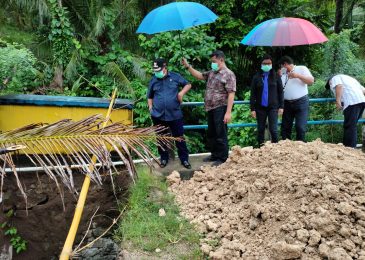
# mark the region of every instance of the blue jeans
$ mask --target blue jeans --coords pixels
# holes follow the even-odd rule
[[[307,120],[309,113],[309,99],[307,95],[299,99],[293,101],[285,100],[284,103],[284,111],[282,119],[281,134],[283,140],[287,139],[291,139],[293,123],[295,118],[296,140],[305,142],[305,136],[306,130]]]
[[[346,146],[355,148],[357,143],[357,123],[360,118],[361,118],[365,108],[365,103],[358,103],[360,104],[351,105],[346,108],[343,112],[344,116],[344,126],[343,124],[344,129],[343,144]]]
[[[172,121],[163,121],[158,118],[152,117],[153,124],[156,125],[161,125],[169,128],[162,134],[167,134],[169,133],[168,129],[170,129],[172,137],[179,137],[183,138],[183,137],[184,133],[183,124],[184,126],[183,119],[181,119],[183,118]],[[179,157],[181,162],[188,161],[189,155],[188,149],[186,143],[184,139],[181,141],[175,141],[175,144],[177,148],[178,154]],[[168,161],[169,157],[168,148],[161,141],[158,146],[158,151],[161,158],[161,160],[165,160]]]
[[[225,162],[228,157],[228,141],[227,134],[228,132],[227,125],[223,123],[225,113],[226,113],[227,106],[222,106],[208,111],[208,124],[207,137],[208,145],[210,149],[212,159],[217,159]]]
[[[278,120],[278,109],[268,108],[259,108],[257,109],[256,110],[256,114],[257,126],[258,134],[257,138],[258,140],[258,144],[261,146],[264,142],[264,138],[266,122],[266,121],[268,117],[269,129],[272,143],[277,143],[278,141],[278,132],[277,128]]]

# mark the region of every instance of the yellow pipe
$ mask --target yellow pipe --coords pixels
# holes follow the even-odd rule
[[[82,214],[86,199],[88,191],[90,184],[90,176],[86,174],[83,184],[78,201],[76,207],[72,223],[68,234],[62,251],[59,260],[68,260],[72,252],[72,249],[75,238]],[[110,116],[117,92],[117,88],[113,92],[112,98],[107,112],[106,119],[108,119]],[[92,164],[90,164],[89,170],[93,172],[94,166],[93,166],[96,161],[96,157],[94,155],[92,158]],[[108,120],[105,121],[102,127],[104,128],[107,124]]]

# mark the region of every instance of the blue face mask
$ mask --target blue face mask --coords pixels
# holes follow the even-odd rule
[[[269,72],[272,68],[272,65],[261,65],[261,69],[265,72]]]
[[[218,63],[211,63],[211,67],[213,71],[218,71],[219,69]]]
[[[157,78],[162,79],[164,76],[164,74],[162,70],[158,72],[156,72],[154,73],[156,77]]]

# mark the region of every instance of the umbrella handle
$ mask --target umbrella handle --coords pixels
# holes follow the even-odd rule
[[[178,31],[179,38],[180,44],[180,50],[183,58],[184,58],[184,54],[182,46],[181,35],[180,31]]]

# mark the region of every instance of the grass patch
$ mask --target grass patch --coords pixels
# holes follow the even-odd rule
[[[157,248],[162,250],[174,244],[188,244],[190,249],[189,252],[176,252],[178,258],[185,259],[192,257],[195,259],[201,258],[202,255],[199,249],[199,236],[190,223],[179,215],[179,207],[175,204],[173,196],[168,191],[166,182],[160,178],[153,175],[146,169],[139,170],[139,177],[135,185],[131,186],[127,212],[121,221],[115,233],[115,238],[120,241],[124,241],[132,244],[137,249],[152,252]],[[163,217],[159,217],[159,211],[162,207],[167,214]]]

